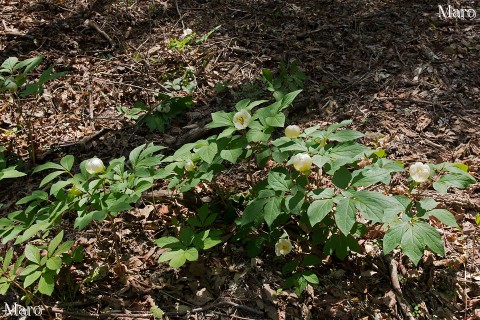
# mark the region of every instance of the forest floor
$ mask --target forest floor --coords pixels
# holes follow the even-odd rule
[[[57,161],[67,153],[82,160],[97,156],[105,160],[126,155],[136,146],[148,142],[175,148],[186,142],[209,120],[212,111],[232,109],[237,100],[262,95],[261,70],[266,67],[278,73],[281,60],[288,65],[295,61],[306,76],[304,88],[287,120],[305,127],[317,124],[324,125],[353,118],[353,128],[367,134],[364,143],[374,143],[386,150],[389,156],[409,164],[416,161],[435,163],[446,161],[465,163],[478,181],[480,160],[480,19],[440,19],[438,4],[430,1],[356,0],[339,1],[293,0],[106,1],[80,0],[0,0],[0,62],[13,55],[23,59],[44,55],[43,69],[52,64],[56,72],[66,71],[68,75],[49,82],[40,98],[21,99],[22,115],[30,121],[32,130],[16,125],[22,118],[7,96],[0,99],[0,142],[29,165],[33,162]],[[360,239],[363,254],[353,254],[343,262],[327,256],[316,270],[321,282],[298,297],[288,289],[277,295],[276,290],[283,288],[284,280],[278,271],[281,264],[271,251],[251,260],[239,245],[228,243],[210,250],[198,261],[176,270],[156,262],[163,250],[153,245],[152,240],[165,233],[172,217],[184,214],[183,208],[171,202],[155,203],[142,202],[136,209],[118,216],[115,221],[123,227],[113,236],[108,222],[96,225],[96,229],[79,232],[66,228],[70,238],[86,248],[84,263],[75,266],[74,278],[83,280],[96,271],[102,274],[90,282],[66,283],[43,303],[64,310],[56,318],[79,318],[116,311],[126,318],[148,318],[150,307],[157,305],[172,318],[207,319],[404,319],[398,303],[402,296],[417,319],[480,319],[480,249],[476,247],[477,231],[475,216],[480,210],[480,184],[467,189],[450,193],[441,204],[455,214],[461,230],[436,225],[445,237],[446,258],[428,255],[415,267],[397,252],[398,276],[403,294],[394,291],[391,270],[375,239]],[[173,119],[164,133],[152,132],[145,126],[139,126],[119,112],[120,107],[132,108],[137,101],[155,107],[155,95],[160,92],[192,97],[196,106]],[[15,201],[38,188],[38,174],[27,178],[0,183],[1,216],[14,210]],[[187,27],[199,35],[211,34],[206,40],[178,50],[169,46],[171,40],[179,39]],[[167,83],[179,78],[189,80],[193,92],[173,88]],[[121,241],[120,256],[122,265],[115,265],[111,250],[113,241]],[[474,0],[460,2],[456,7],[480,9]],[[233,184],[237,178],[226,176],[225,184]]]

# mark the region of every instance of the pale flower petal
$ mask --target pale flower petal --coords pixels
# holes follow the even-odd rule
[[[101,159],[94,157],[94,158],[87,160],[85,166],[86,171],[91,174],[97,174],[103,172],[105,169],[105,167]]]
[[[284,255],[286,255],[291,252],[293,246],[292,245],[289,239],[281,239],[276,243],[275,248],[275,252],[277,256]]]
[[[295,125],[291,125],[287,127],[286,126],[285,132],[285,136],[288,138],[297,138],[300,134],[301,130],[299,126]]]
[[[249,112],[247,110],[243,109],[242,109],[234,115],[233,120],[234,125],[236,129],[241,130],[247,128],[251,120],[251,116]]]
[[[297,171],[302,172],[310,170],[310,169],[312,165],[312,161],[311,157],[307,154],[297,154],[294,159],[293,163],[294,167]]]
[[[421,163],[423,162],[416,162],[415,164],[411,165],[409,171],[410,175],[415,182],[419,182],[420,183],[424,182],[428,180],[430,175],[430,167],[426,164]]]

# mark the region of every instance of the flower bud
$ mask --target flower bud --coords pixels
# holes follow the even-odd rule
[[[189,172],[191,171],[194,171],[195,169],[195,165],[192,160],[188,160],[185,162],[184,169]]]
[[[249,112],[247,110],[243,109],[242,109],[234,115],[233,120],[234,125],[236,129],[241,130],[247,128],[251,120],[251,116]]]
[[[293,138],[297,138],[300,134],[301,130],[299,126],[295,125],[291,125],[287,127],[286,127],[285,131],[285,135],[286,137],[291,139]]]
[[[410,175],[414,181],[420,183],[424,182],[428,180],[430,175],[430,167],[426,164],[421,163],[423,162],[416,162],[415,164],[411,165],[409,171]]]
[[[312,161],[311,157],[307,154],[297,154],[294,159],[293,163],[294,167],[297,171],[302,172],[310,170],[310,169],[312,165]]]
[[[87,160],[85,167],[86,171],[91,174],[93,175],[96,174],[103,172],[105,169],[105,167],[101,159],[94,157],[94,158]]]
[[[291,252],[293,246],[292,245],[289,239],[279,239],[275,246],[275,252],[277,256],[284,255],[286,255]]]

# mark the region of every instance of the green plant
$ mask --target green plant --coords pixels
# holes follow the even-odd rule
[[[23,89],[19,94],[23,97],[33,94],[40,94],[43,90],[43,86],[46,82],[57,78],[66,74],[63,72],[52,74],[53,66],[49,67],[42,73],[37,81],[28,83],[28,74],[36,68],[40,64],[43,59],[43,56],[36,57],[21,61],[16,57],[11,57],[5,60],[0,67],[0,93],[3,92],[8,91],[12,93],[17,93],[18,90]]]
[[[0,145],[0,180],[11,178],[15,178],[25,176],[25,173],[16,170],[16,166],[7,166],[7,161],[6,161],[4,152],[6,151],[6,148]]]
[[[302,71],[298,69],[298,62],[294,60],[293,62],[287,63],[283,60],[280,62],[279,75],[275,77],[270,69],[262,69],[262,78],[261,78],[264,83],[267,90],[273,93],[273,95],[278,101],[288,92],[294,91],[303,88],[303,84],[306,78],[306,76]]]
[[[205,34],[200,36],[198,35],[190,29],[185,29],[182,35],[179,39],[169,39],[169,49],[176,49],[180,51],[184,50],[184,48],[190,45],[197,45],[206,42],[211,35],[216,31],[221,28],[220,24]]]
[[[166,128],[170,127],[171,120],[175,118],[179,115],[193,108],[194,104],[191,96],[174,96],[170,94],[158,94],[157,97],[160,101],[156,106],[149,106],[142,102],[137,102],[131,110],[122,106],[117,109],[128,118],[135,120],[139,125],[144,124],[152,131],[164,132]]]
[[[208,205],[203,205],[199,210],[197,217],[191,217],[188,221],[189,226],[185,226],[181,228],[177,237],[169,236],[161,237],[155,242],[158,247],[171,249],[171,250],[161,255],[158,261],[159,263],[169,261],[170,267],[178,268],[185,264],[187,260],[190,261],[196,261],[200,250],[207,250],[222,242],[222,231],[214,229],[207,229],[215,220],[218,214],[210,212]],[[195,229],[205,229],[207,230],[198,231]]]

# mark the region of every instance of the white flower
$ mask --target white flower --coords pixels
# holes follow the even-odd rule
[[[188,160],[185,162],[184,169],[187,171],[194,171],[195,169],[195,165],[192,160]]]
[[[411,165],[409,171],[410,175],[415,182],[417,182],[421,183],[427,181],[430,175],[430,169],[428,165],[421,162],[416,162],[415,164]]]
[[[182,35],[181,35],[180,39],[182,39],[182,40],[189,35],[191,35],[193,33],[192,29],[188,28],[184,30]]]
[[[291,252],[293,246],[292,245],[289,239],[279,239],[275,246],[275,252],[277,256],[284,255],[286,255]]]
[[[249,124],[251,119],[251,115],[250,114],[247,110],[243,109],[242,109],[234,115],[233,120],[234,125],[236,129],[241,130],[247,128],[247,127]]]
[[[293,164],[295,169],[298,171],[302,172],[310,170],[310,169],[312,165],[312,161],[311,157],[307,154],[297,154],[294,159]]]
[[[287,126],[285,130],[285,135],[286,137],[291,139],[293,138],[297,138],[300,134],[301,130],[299,126],[295,125],[289,125],[291,126]]]
[[[91,174],[97,174],[103,172],[105,169],[105,167],[101,159],[94,157],[94,158],[87,160],[85,167],[87,172]]]

